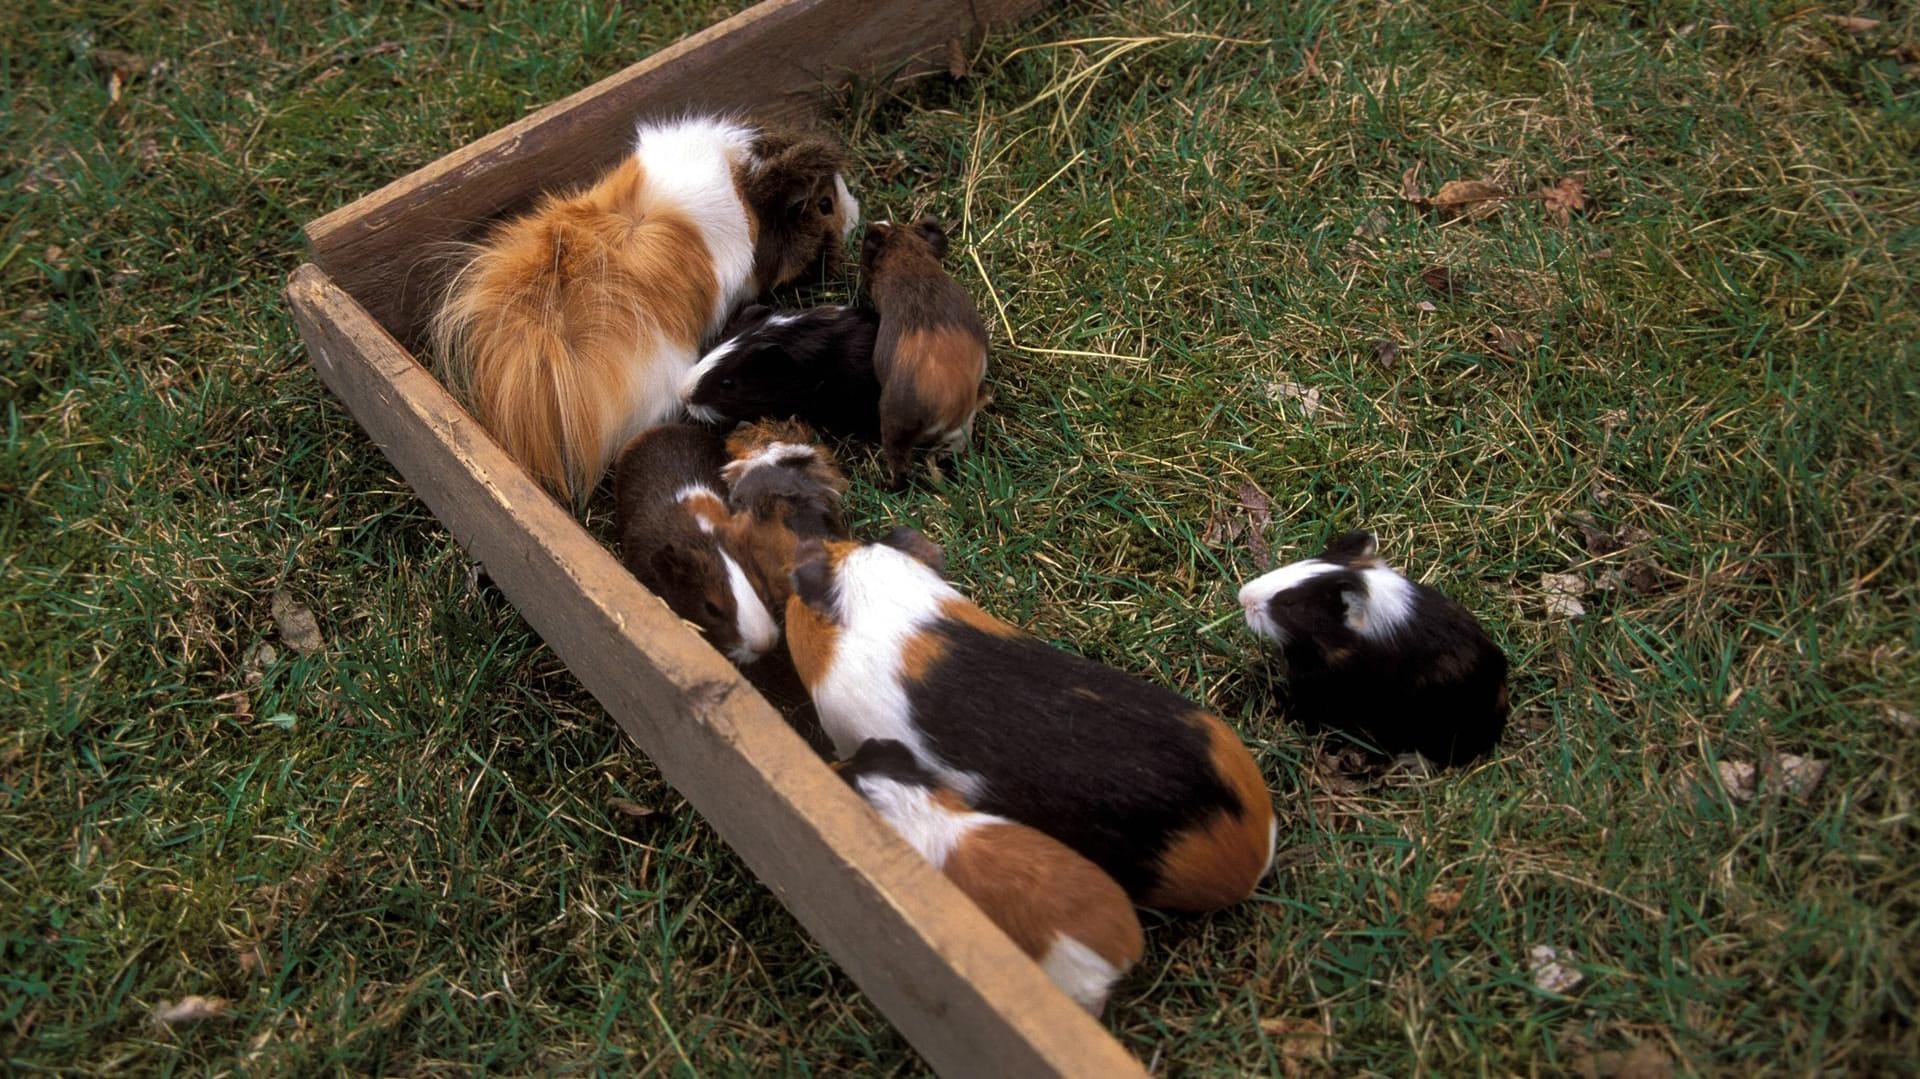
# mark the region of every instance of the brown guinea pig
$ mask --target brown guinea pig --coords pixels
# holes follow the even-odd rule
[[[955,456],[968,444],[975,413],[991,399],[982,384],[987,368],[987,334],[971,296],[941,266],[949,242],[938,221],[927,217],[911,227],[878,221],[868,227],[862,242],[862,271],[880,319],[874,352],[875,369],[882,386],[880,412],[882,449],[889,483],[898,485],[906,477],[914,449],[928,445]]]
[[[615,470],[615,515],[623,564],[682,618],[698,626],[713,646],[738,664],[750,664],[774,648],[779,639],[778,628],[765,603],[725,544],[730,517],[721,493],[720,470],[728,460],[719,435],[704,428],[671,423],[640,434],[621,451]]]
[[[751,581],[774,612],[783,612],[786,599],[791,592],[790,577],[796,545],[807,539],[845,539],[849,535],[842,521],[840,505],[847,483],[830,450],[814,441],[813,429],[797,420],[744,424],[726,439],[729,459],[720,471],[729,488],[728,547],[737,552]]]
[[[916,850],[945,875],[1050,976],[1061,989],[1096,1016],[1102,1010],[1114,983],[1140,959],[1144,945],[1141,926],[1126,893],[1101,869],[1060,842],[1035,829],[995,815],[979,812],[925,769],[903,743],[887,740],[868,740],[840,768],[840,775]]]

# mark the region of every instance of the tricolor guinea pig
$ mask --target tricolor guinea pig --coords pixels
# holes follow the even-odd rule
[[[943,580],[940,550],[913,529],[898,528],[883,543],[809,542],[797,551],[786,615],[789,652],[839,756],[849,756],[869,739],[891,739],[906,744],[926,769],[978,810],[1017,821],[1051,835],[1101,867],[1140,904],[1174,910],[1211,911],[1248,897],[1271,860],[1276,824],[1265,782],[1246,748],[1225,722],[1174,693],[1046,644],[985,613]]]
[[[781,613],[791,592],[790,579],[795,550],[803,540],[846,539],[848,534],[839,509],[847,483],[830,450],[814,441],[813,430],[798,420],[781,420],[744,425],[727,437],[728,460],[720,472],[728,485],[729,546],[740,554],[751,581],[773,610]]]
[[[795,417],[821,430],[873,440],[879,435],[880,384],[872,361],[879,316],[868,308],[824,306],[779,312],[759,304],[744,308],[726,328],[719,343],[708,350],[681,383],[681,399],[692,418],[712,423]]]
[[[738,664],[752,663],[778,645],[779,630],[768,608],[725,543],[730,517],[722,492],[721,470],[728,460],[721,437],[708,429],[673,423],[637,435],[621,452],[615,470],[615,516],[623,565],[681,617],[699,626],[711,644]]]
[[[1278,647],[1287,664],[1289,711],[1308,724],[1351,731],[1392,755],[1414,750],[1439,764],[1460,764],[1490,751],[1502,733],[1508,716],[1507,658],[1468,611],[1433,588],[1409,580],[1379,559],[1374,536],[1357,530],[1334,538],[1320,555],[1279,568],[1246,584],[1238,594],[1249,628]]]
[[[573,193],[549,195],[529,211],[493,228],[453,277],[434,315],[433,336],[442,372],[505,450],[562,500],[585,501],[617,451],[632,434],[672,417],[680,408],[679,387],[702,350],[742,301],[786,283],[834,257],[858,220],[859,208],[842,178],[847,158],[838,144],[820,135],[777,132],[710,115],[641,124],[631,152],[596,182]]]
[[[958,887],[1074,1000],[1098,1016],[1115,982],[1140,959],[1144,945],[1141,926],[1126,892],[1097,866],[1058,841],[1033,828],[975,809],[921,765],[906,745],[888,740],[869,740],[841,766],[840,774],[908,843]]]
[[[982,384],[987,366],[987,334],[971,297],[941,266],[949,241],[938,222],[929,217],[912,226],[878,222],[868,227],[862,242],[862,271],[880,319],[874,351],[875,368],[881,384],[880,414],[881,444],[889,482],[898,484],[906,477],[914,449],[928,445],[955,456],[968,445],[975,412],[991,399]]]

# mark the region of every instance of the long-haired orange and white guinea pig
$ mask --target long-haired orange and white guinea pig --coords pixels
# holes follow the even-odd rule
[[[1099,867],[1043,832],[1001,817],[977,811],[923,767],[905,745],[892,740],[868,740],[840,767],[840,774],[912,846],[971,899],[1074,1000],[1098,1016],[1115,982],[1140,959],[1144,945],[1141,927],[1127,894]]]
[[[874,349],[874,366],[882,387],[880,407],[881,443],[890,484],[904,481],[915,449],[925,445],[955,456],[968,445],[975,413],[991,399],[982,384],[987,368],[987,334],[971,296],[941,267],[949,242],[937,219],[926,218],[911,226],[880,222],[869,225],[862,241],[862,273],[880,318]]]
[[[839,756],[849,756],[867,739],[892,739],[907,745],[927,770],[980,811],[1009,818],[1053,836],[1106,870],[1138,903],[1173,910],[1202,911],[1223,907],[1249,896],[1272,859],[1276,820],[1263,778],[1243,743],[1221,719],[1172,692],[1050,646],[987,614],[942,580],[942,553],[925,536],[903,526],[881,543],[804,542],[798,550],[786,615],[788,650]]]
[[[833,257],[858,220],[859,207],[844,183],[845,151],[821,135],[771,132],[727,119],[706,117],[640,125],[633,152],[596,183],[576,193],[549,195],[533,210],[496,227],[454,279],[434,319],[434,343],[449,381],[463,393],[479,420],[532,475],[564,500],[584,501],[616,451],[632,435],[677,413],[679,384],[698,359],[703,341],[720,330],[737,305]]]
[[[773,650],[779,639],[778,625],[728,544],[731,517],[724,500],[720,471],[728,459],[720,435],[707,428],[668,423],[637,435],[622,451],[615,468],[615,515],[623,564],[682,618],[699,626],[711,645],[738,664],[750,664]]]

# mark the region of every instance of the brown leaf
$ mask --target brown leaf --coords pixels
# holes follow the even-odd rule
[[[1400,354],[1401,346],[1392,340],[1381,339],[1372,341],[1372,347],[1376,362],[1383,368],[1390,369],[1397,365]]]
[[[1775,777],[1780,786],[1793,796],[1804,801],[1811,795],[1825,777],[1829,767],[1826,761],[1784,754],[1775,759]]]
[[[224,998],[190,995],[178,1001],[164,1004],[152,1014],[157,1022],[167,1025],[174,1025],[197,1022],[221,1017],[231,1004]]]
[[[1421,191],[1419,183],[1420,165],[1416,164],[1406,169],[1401,177],[1399,194],[1403,200],[1426,206],[1428,200]]]
[[[305,654],[317,653],[324,649],[324,640],[312,610],[298,601],[285,589],[274,591],[271,598],[271,613],[284,643],[295,651]]]
[[[1438,306],[1428,300],[1422,300],[1415,305],[1416,310],[1426,313],[1432,313],[1438,310]]]
[[[1449,887],[1436,886],[1428,890],[1425,896],[1425,901],[1429,909],[1440,915],[1450,915],[1457,909],[1464,896],[1464,888],[1456,885]]]
[[[1263,534],[1271,523],[1270,499],[1253,481],[1242,482],[1238,490],[1240,504],[1248,512],[1248,526],[1246,534],[1246,547],[1256,556],[1257,564],[1265,565],[1270,558],[1271,553]]]
[[[123,76],[130,76],[147,70],[150,66],[148,60],[140,54],[124,50],[109,48],[94,48],[91,53],[91,58],[96,65],[104,70],[121,72]]]
[[[1545,596],[1545,606],[1548,613],[1557,617],[1570,619],[1582,617],[1586,611],[1579,597],[1585,594],[1588,586],[1585,580],[1577,574],[1565,573],[1546,573],[1541,575],[1541,588]]]
[[[235,717],[245,719],[251,717],[250,697],[244,689],[237,689],[218,696],[214,700],[229,703],[232,713]]]
[[[1318,1020],[1280,1016],[1261,1018],[1259,1028],[1273,1039],[1281,1057],[1283,1075],[1296,1076],[1304,1073],[1303,1060],[1326,1060],[1330,1046],[1330,1037],[1327,1028]]]
[[[629,820],[639,820],[654,816],[655,810],[625,798],[613,797],[608,799],[607,805],[610,810]]]
[[[1267,386],[1268,396],[1273,399],[1291,400],[1297,403],[1305,417],[1312,418],[1326,407],[1331,414],[1337,415],[1339,410],[1331,406],[1330,402],[1323,404],[1322,392],[1319,388],[1288,381],[1276,381]]]
[[[1420,279],[1427,288],[1442,297],[1451,298],[1465,291],[1466,287],[1465,275],[1439,265],[1426,267],[1420,274]]]
[[[1506,356],[1515,357],[1531,353],[1537,344],[1531,334],[1494,324],[1486,332],[1488,344],[1496,351]]]
[[[1722,786],[1733,800],[1741,802],[1751,801],[1757,790],[1758,770],[1752,762],[1724,759],[1716,763],[1716,770]]]
[[[1835,14],[1825,14],[1826,19],[1841,29],[1854,33],[1866,33],[1878,28],[1881,24],[1880,20],[1859,16]]]
[[[1584,982],[1584,975],[1571,966],[1571,954],[1548,945],[1535,945],[1528,950],[1529,968],[1535,986],[1548,993],[1563,994],[1571,991]]]
[[[1604,1051],[1582,1055],[1573,1062],[1573,1070],[1584,1079],[1669,1079],[1673,1074],[1673,1065],[1667,1054],[1651,1042],[1640,1042],[1628,1051]]]
[[[1887,721],[1902,731],[1912,732],[1920,728],[1920,722],[1911,712],[1889,705],[1883,705],[1883,710]]]
[[[1482,220],[1496,213],[1506,193],[1496,185],[1474,180],[1452,180],[1444,184],[1430,201],[1445,219],[1464,215],[1470,220]]]
[[[1546,213],[1556,225],[1563,227],[1569,224],[1571,215],[1585,210],[1584,179],[1575,177],[1561,179],[1557,184],[1543,188],[1539,193]]]
[[[947,47],[947,71],[950,78],[958,80],[967,76],[970,70],[970,66],[965,39],[961,37],[956,37],[949,40]]]

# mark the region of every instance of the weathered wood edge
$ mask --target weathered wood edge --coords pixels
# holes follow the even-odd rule
[[[403,348],[320,269],[304,264],[289,279],[287,297],[315,368],[421,497],[554,650],[671,782],[824,946],[936,1069],[952,1075],[1145,1075],[1137,1061],[1061,992],[961,894],[886,828],[716,651],[691,632],[519,468]]]
[[[845,85],[857,72],[872,76],[919,73],[942,66],[949,44],[1019,20],[1047,5],[1048,0],[767,0],[521,119],[306,225],[313,260],[401,341],[417,344],[449,244],[471,237],[478,227],[540,194],[589,180],[627,152],[636,120],[694,110],[739,112],[769,123],[795,123],[815,113],[822,89]]]

